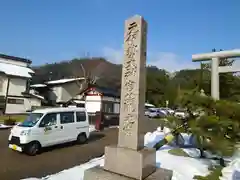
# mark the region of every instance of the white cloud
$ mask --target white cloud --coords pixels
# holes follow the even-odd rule
[[[120,50],[115,49],[107,47],[104,47],[102,51],[103,55],[105,58],[113,63],[117,64],[121,64],[123,61],[123,50],[120,49]]]
[[[161,69],[164,69],[170,72],[173,72],[178,71],[182,69],[192,69],[197,68],[199,67],[199,63],[193,62],[192,63],[190,58],[188,61],[184,61],[183,58],[182,58],[176,54],[171,52],[148,52],[147,64],[150,65],[156,66]],[[117,64],[121,64],[123,61],[123,49],[116,49],[108,47],[104,47],[102,51],[104,57],[113,63]]]

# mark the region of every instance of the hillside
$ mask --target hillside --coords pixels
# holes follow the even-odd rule
[[[102,58],[93,58],[91,59],[87,58],[84,58],[80,59],[74,59],[70,61],[65,61],[57,63],[49,64],[37,67],[32,67],[35,71],[35,75],[33,78],[32,84],[39,83],[43,83],[44,81],[53,80],[64,78],[79,77],[83,77],[84,73],[81,67],[81,65],[83,66],[85,70],[85,74],[89,74],[90,73],[95,76],[99,78],[97,82],[97,84],[107,86],[111,84],[115,87],[119,88],[120,86],[121,70],[121,65],[117,65],[109,62]]]
[[[166,100],[169,100],[169,105],[174,104],[175,100],[179,95],[179,93],[198,88],[199,90],[203,88],[206,94],[210,95],[210,79],[211,81],[209,69],[182,70],[178,72],[175,72],[175,76],[173,77],[166,71],[153,66],[147,66],[147,80],[146,97],[149,102],[157,105],[166,103]],[[84,73],[81,67],[81,65],[85,68],[86,74],[90,73],[98,77],[97,84],[101,86],[110,87],[115,89],[120,90],[121,84],[121,65],[114,64],[110,62],[103,58],[83,58],[79,59],[75,59],[68,61],[63,61],[58,63],[48,64],[37,67],[33,67],[35,74],[33,78],[32,84],[38,83],[42,83],[49,80],[54,80],[64,78],[83,77]],[[235,76],[231,73],[220,74],[220,94],[221,98],[237,101],[240,101],[240,77]]]

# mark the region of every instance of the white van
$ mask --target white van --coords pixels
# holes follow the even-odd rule
[[[50,108],[34,110],[34,111],[30,113],[26,120],[12,128],[8,139],[9,143],[9,148],[20,152],[24,152],[30,155],[36,155],[41,148],[54,145],[72,141],[77,141],[78,143],[82,143],[86,142],[89,137],[89,124],[88,115],[85,109],[86,108],[70,107],[61,108]]]

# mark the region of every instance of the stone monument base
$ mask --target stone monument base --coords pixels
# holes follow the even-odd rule
[[[121,175],[105,170],[102,168],[98,166],[93,168],[92,168],[85,171],[84,176],[84,180],[136,180],[136,179],[128,177]],[[171,180],[172,178],[173,173],[172,171],[160,168],[157,168],[155,172],[154,172],[150,175],[144,179],[138,179],[141,180]]]
[[[122,148],[117,146],[111,145],[113,146],[106,146],[105,149],[105,154],[104,169],[108,171],[122,175],[136,179],[143,179],[153,173],[156,169],[156,150],[152,148],[144,148],[140,150],[139,151],[127,148]]]

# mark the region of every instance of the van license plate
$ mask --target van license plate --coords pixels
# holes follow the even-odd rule
[[[12,145],[12,148],[13,150],[17,150],[17,146],[16,145]]]
[[[14,144],[9,144],[9,148],[10,148],[16,151],[22,152],[22,148]]]

